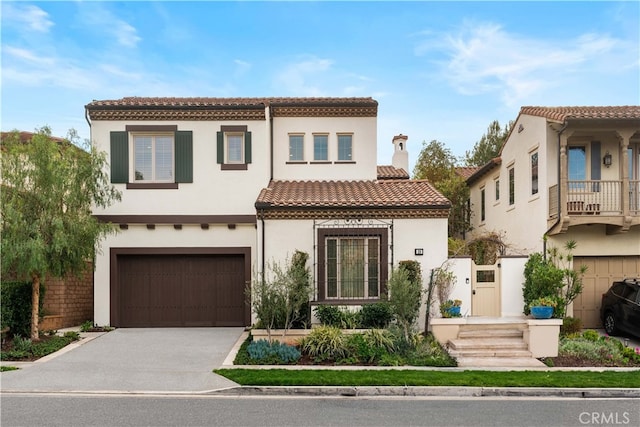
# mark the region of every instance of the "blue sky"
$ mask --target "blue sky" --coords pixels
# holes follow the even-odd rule
[[[504,124],[516,118],[522,105],[638,105],[640,94],[640,1],[566,2],[440,2],[424,1],[402,2],[146,2],[101,2],[87,1],[57,2],[2,2],[1,7],[1,124],[2,130],[31,130],[48,124],[55,135],[64,136],[69,128],[75,128],[82,138],[89,138],[89,128],[84,116],[84,105],[95,99],[114,99],[126,96],[202,96],[206,97],[309,96],[370,96],[378,101],[378,164],[391,164],[393,134],[407,134],[412,168],[424,141],[439,140],[460,157],[483,135],[492,119]]]

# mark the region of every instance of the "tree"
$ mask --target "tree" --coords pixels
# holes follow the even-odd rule
[[[94,260],[96,243],[108,233],[116,231],[113,225],[99,222],[92,214],[91,207],[106,207],[120,198],[120,194],[109,182],[105,172],[106,154],[98,152],[85,141],[86,151],[66,140],[51,137],[51,129],[44,127],[34,133],[30,141],[21,142],[18,131],[9,134],[2,142],[2,168],[1,217],[2,236],[1,271],[3,276],[32,281],[32,299],[31,340],[38,340],[38,313],[40,284],[45,277],[62,278],[69,274],[79,274],[87,268],[87,261]],[[70,139],[77,139],[76,131],[70,131]]]
[[[423,142],[423,147],[420,153],[413,172],[413,179],[425,179],[434,184],[448,178],[454,174],[454,170],[456,163],[456,159],[449,149],[441,142],[433,139],[430,143]]]
[[[425,143],[414,168],[414,179],[426,179],[432,183],[436,189],[449,199],[452,204],[449,217],[449,237],[460,236],[470,229],[470,209],[467,202],[469,198],[469,190],[464,179],[455,172],[457,160],[448,148],[441,142],[434,140],[429,143]]]
[[[470,190],[464,179],[459,175],[452,173],[450,176],[434,184],[436,189],[442,193],[451,203],[451,208],[448,223],[448,237],[462,237],[466,231],[471,230],[470,217],[470,206],[468,202],[470,195]]]
[[[489,126],[487,131],[475,145],[471,151],[466,151],[465,156],[465,164],[468,166],[475,166],[480,167],[490,162],[491,160],[499,155],[501,148],[509,134],[513,125],[513,121],[509,122],[502,130],[498,121],[494,120]]]

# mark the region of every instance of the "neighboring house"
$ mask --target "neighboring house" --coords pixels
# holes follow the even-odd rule
[[[111,181],[122,193],[122,201],[108,208],[94,210],[99,219],[119,224],[120,233],[106,237],[96,260],[95,281],[95,323],[123,327],[184,326],[247,326],[255,321],[245,300],[246,288],[273,262],[284,263],[297,250],[308,252],[314,287],[313,304],[360,305],[381,300],[391,270],[402,260],[419,260],[425,275],[446,260],[449,202],[427,182],[408,180],[407,136],[395,136],[393,166],[377,166],[377,102],[370,98],[131,98],[92,102],[86,106],[94,146],[109,155]]]
[[[512,253],[527,254],[544,250],[543,235],[548,235],[547,246],[562,247],[568,240],[575,240],[578,246],[574,251],[573,269],[585,264],[588,268],[584,278],[584,289],[573,305],[573,315],[582,319],[585,327],[601,326],[598,316],[601,297],[613,280],[640,276],[640,106],[616,106],[612,107],[523,107],[498,157],[467,178],[471,190],[472,218],[473,230],[467,238],[471,239],[486,232],[501,232]]]

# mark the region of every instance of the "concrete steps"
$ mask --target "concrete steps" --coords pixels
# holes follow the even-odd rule
[[[537,367],[544,366],[541,362],[534,358],[523,338],[523,333],[526,328],[526,324],[517,323],[505,324],[466,325],[461,328],[456,339],[449,340],[447,344],[450,355],[456,358],[460,367],[493,367],[497,366],[512,367],[516,366],[523,367]]]

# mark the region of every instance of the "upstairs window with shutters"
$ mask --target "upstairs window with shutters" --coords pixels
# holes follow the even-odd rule
[[[251,132],[249,132],[247,126],[240,125],[238,126],[221,126],[220,130],[217,134],[217,163],[221,165],[221,170],[247,170],[248,166],[251,162],[252,148]]]
[[[193,140],[192,131],[178,131],[176,126],[168,125],[132,125],[126,127],[126,131],[114,131],[110,133],[110,174],[111,182],[127,184],[127,189],[161,189],[178,188],[178,183],[193,183]]]

